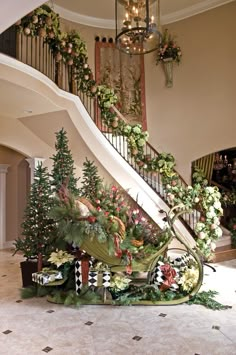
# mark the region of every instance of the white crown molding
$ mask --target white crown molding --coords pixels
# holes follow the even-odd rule
[[[97,18],[83,15],[66,9],[60,6],[54,4],[53,7],[54,11],[59,14],[61,18],[77,23],[89,26],[98,28],[111,29],[115,29],[115,23],[114,19],[109,20],[107,19]]]
[[[166,24],[172,23],[178,21],[191,17],[204,12],[229,3],[236,0],[223,0],[225,1],[219,0],[206,0],[199,3],[185,8],[185,9],[168,14],[161,17],[161,23],[165,25]]]
[[[226,4],[236,0],[204,0],[197,4],[186,8],[185,9],[161,16],[161,24],[163,25],[179,21],[187,18]],[[80,14],[66,9],[60,6],[54,4],[53,8],[55,12],[59,14],[61,18],[77,23],[89,26],[98,28],[111,29],[115,29],[115,23],[114,19],[107,19],[97,18]]]

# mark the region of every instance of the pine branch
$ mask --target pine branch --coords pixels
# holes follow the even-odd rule
[[[205,306],[207,308],[214,310],[222,310],[232,308],[231,306],[225,305],[224,305],[220,303],[214,299],[218,292],[211,290],[207,291],[204,291],[200,292],[193,297],[192,299],[187,302],[189,305],[196,304]]]

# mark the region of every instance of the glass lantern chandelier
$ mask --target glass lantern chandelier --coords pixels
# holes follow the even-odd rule
[[[155,50],[159,47],[161,39],[160,26],[160,0],[115,0],[116,33],[116,44],[119,50],[131,55],[139,55],[149,53]]]

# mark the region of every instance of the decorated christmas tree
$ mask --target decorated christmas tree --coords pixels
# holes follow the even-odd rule
[[[50,218],[49,213],[54,204],[54,201],[52,197],[51,187],[48,170],[40,164],[35,171],[34,181],[31,187],[30,193],[24,215],[24,220],[22,224],[22,235],[26,238],[22,239],[18,238],[15,242],[15,252],[22,251],[27,259],[37,258],[40,263],[43,256],[47,257],[54,248],[54,243],[57,237],[57,229],[54,220]]]
[[[93,203],[94,203],[98,196],[102,188],[102,184],[103,180],[99,176],[97,167],[95,166],[94,162],[92,162],[86,158],[86,160],[83,164],[83,176],[81,192],[82,196],[86,197],[88,199]]]
[[[67,133],[63,128],[58,132],[56,134],[56,141],[55,145],[56,153],[51,159],[53,160],[53,166],[51,175],[52,179],[51,183],[53,188],[53,191],[58,192],[62,184],[66,182],[67,187],[72,194],[77,194],[78,190],[77,189],[77,183],[78,179],[74,175],[74,161],[72,157],[71,151],[69,150],[68,143]]]

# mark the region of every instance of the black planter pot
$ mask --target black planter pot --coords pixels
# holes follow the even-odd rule
[[[23,287],[27,287],[33,285],[32,277],[32,273],[37,272],[37,260],[32,260],[30,261],[24,261],[20,263],[21,270],[22,276],[22,285]]]

